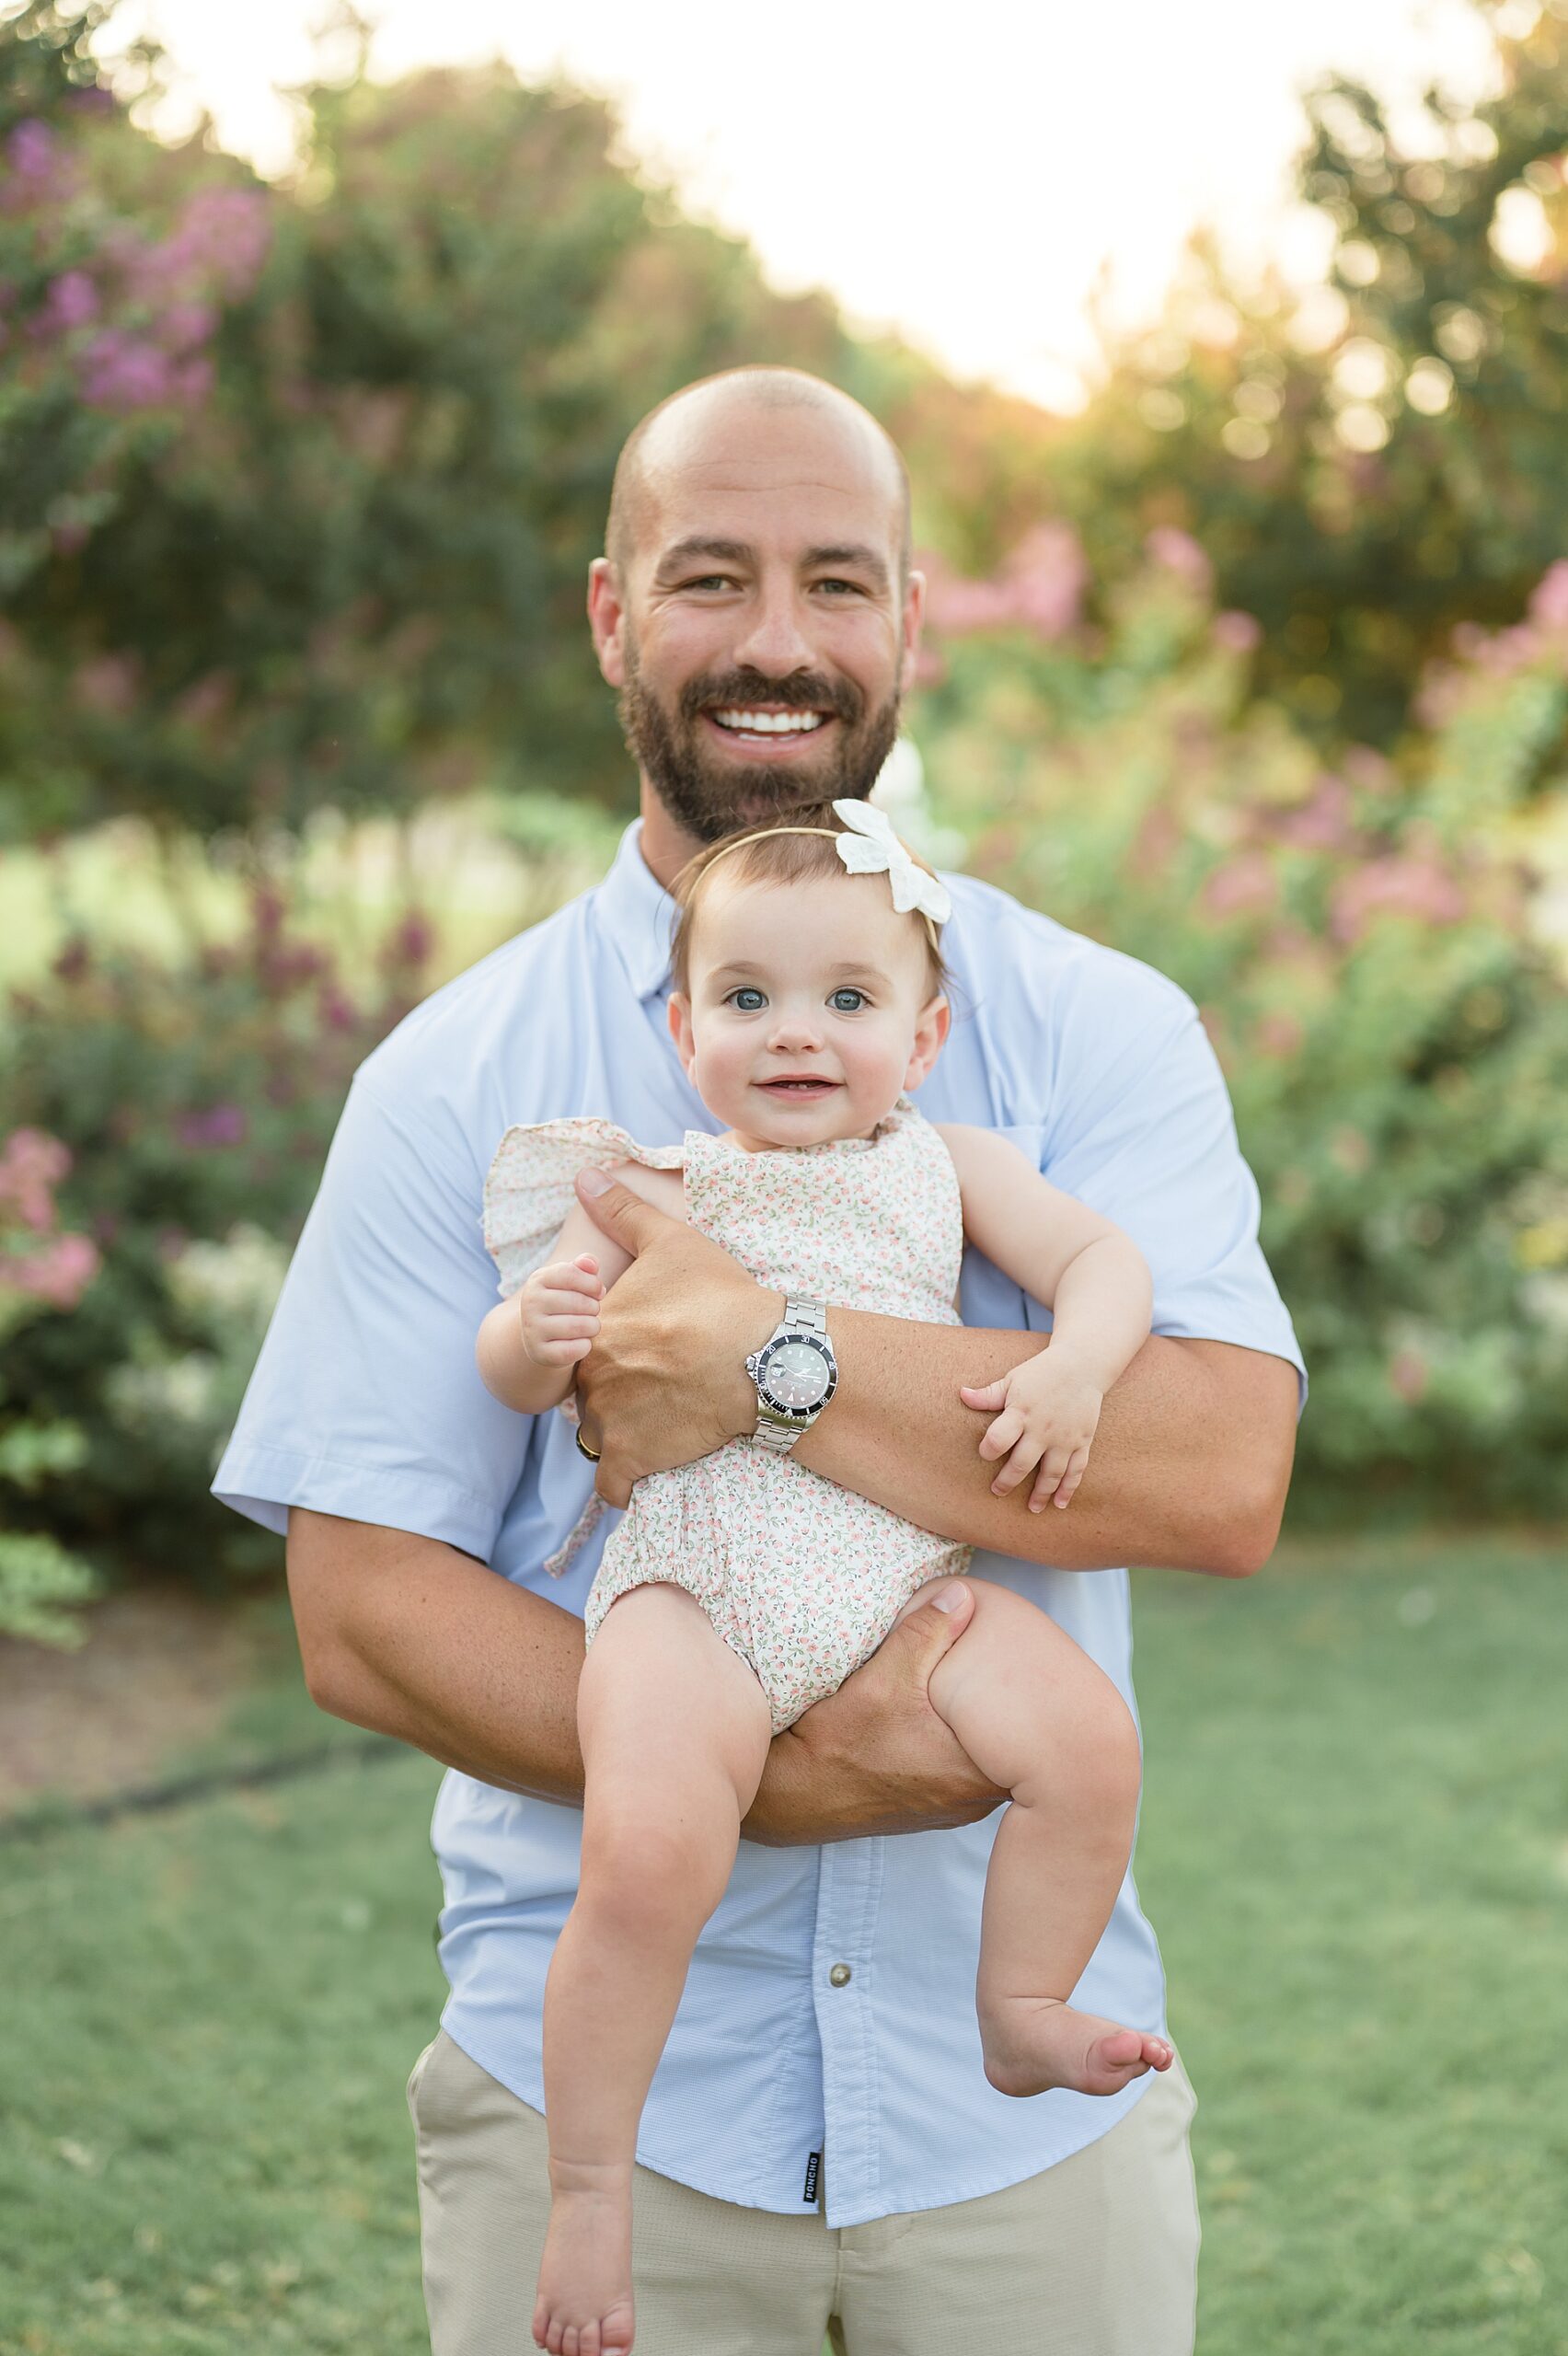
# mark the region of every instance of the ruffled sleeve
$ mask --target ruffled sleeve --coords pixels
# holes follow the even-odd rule
[[[643,1148],[618,1126],[596,1116],[578,1116],[506,1129],[484,1183],[483,1239],[500,1272],[500,1293],[510,1298],[544,1260],[576,1201],[572,1182],[582,1170],[632,1160],[651,1168],[669,1170],[684,1166],[683,1147]]]

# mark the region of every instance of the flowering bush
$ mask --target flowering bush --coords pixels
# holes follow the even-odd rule
[[[0,1230],[0,1270],[17,1269],[0,1302],[25,1292],[29,1313],[0,1315],[0,1468],[39,1431],[75,1435],[32,1502],[40,1535],[103,1564],[209,1578],[271,1568],[276,1549],[205,1496],[218,1449],[234,1415],[355,1065],[424,990],[428,927],[410,910],[390,926],[350,987],[333,956],[297,937],[282,893],[256,888],[247,936],[181,967],[74,942],[40,987],[12,996],[0,1080],[29,1125],[0,1154],[0,1187],[9,1186],[14,1218]]]
[[[6,1412],[6,1392],[0,1390],[0,1634],[69,1644],[80,1632],[67,1607],[86,1600],[98,1584],[91,1566],[44,1530],[17,1529],[11,1496],[32,1499],[47,1482],[75,1473],[86,1452],[79,1426],[66,1420],[40,1421],[30,1414]],[[45,1312],[72,1311],[98,1271],[99,1254],[88,1237],[60,1228],[55,1190],[70,1171],[72,1155],[57,1138],[24,1127],[0,1142],[0,1342]]]
[[[1568,1508],[1568,990],[1532,928],[1533,880],[1518,810],[1543,789],[1568,709],[1568,568],[1553,569],[1522,623],[1498,635],[1468,633],[1422,691],[1423,731],[1394,761],[1352,747],[1331,770],[1276,706],[1246,700],[1254,625],[1212,610],[1204,553],[1182,534],[1155,535],[1143,572],[1103,602],[1104,635],[1055,626],[972,630],[963,606],[942,607],[920,734],[941,814],[965,827],[972,865],[1068,924],[1160,966],[1193,994],[1229,1080],[1244,1148],[1261,1181],[1264,1245],[1297,1325],[1313,1377],[1293,1507],[1299,1519],[1340,1519],[1384,1501],[1466,1512],[1550,1515]]]

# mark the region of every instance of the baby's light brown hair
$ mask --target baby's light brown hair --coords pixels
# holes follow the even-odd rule
[[[787,884],[844,878],[847,872],[833,837],[850,832],[829,802],[801,805],[704,847],[677,874],[671,887],[680,909],[672,941],[671,971],[674,989],[688,997],[691,941],[709,876],[718,868],[736,884],[767,882]],[[951,982],[935,922],[917,911],[911,911],[906,920],[918,928],[925,946],[930,995],[946,992]],[[928,874],[935,872],[912,850],[910,855]]]

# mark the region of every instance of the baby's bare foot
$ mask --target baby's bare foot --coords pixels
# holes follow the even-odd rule
[[[1054,2088],[1066,2088],[1101,2096],[1115,2093],[1139,2074],[1170,2068],[1174,2050],[1164,2038],[1129,2029],[1050,1998],[1010,1998],[981,2016],[986,2074],[991,2085],[1009,2096],[1027,2096]]]
[[[552,2356],[626,2356],[634,2343],[630,2253],[631,2192],[629,2169],[551,2162],[552,2205],[542,2258],[532,2327],[535,2342]]]

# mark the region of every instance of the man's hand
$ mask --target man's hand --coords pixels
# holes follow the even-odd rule
[[[602,1451],[595,1487],[609,1505],[626,1507],[637,1478],[695,1461],[755,1427],[756,1396],[744,1370],[744,1357],[764,1343],[782,1316],[782,1299],[757,1287],[722,1248],[679,1220],[670,1218],[600,1171],[587,1170],[577,1180],[578,1197],[595,1226],[634,1256],[599,1309],[599,1333],[576,1375],[584,1438]]]
[[[742,1827],[744,1837],[767,1846],[788,1846],[940,1829],[978,1821],[1009,1796],[982,1776],[928,1697],[932,1671],[974,1616],[974,1595],[967,1584],[955,1579],[898,1623],[864,1665],[772,1742],[755,1803]]]

